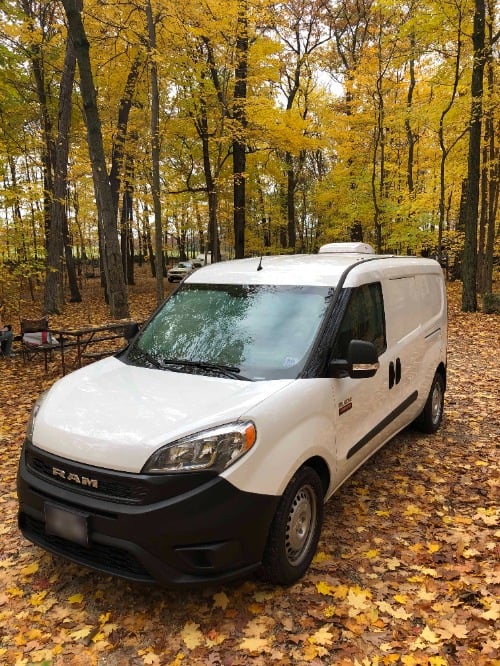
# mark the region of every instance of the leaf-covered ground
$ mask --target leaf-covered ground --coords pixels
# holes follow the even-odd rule
[[[0,664],[93,665],[217,665],[221,666],[394,664],[439,666],[500,664],[499,472],[498,467],[500,374],[498,356],[500,341],[499,317],[459,312],[458,285],[450,285],[449,377],[444,425],[436,435],[428,437],[408,429],[392,441],[343,487],[327,505],[322,537],[311,569],[299,583],[287,589],[268,585],[255,578],[223,587],[178,592],[129,584],[56,559],[24,540],[17,531],[15,475],[29,409],[39,392],[58,378],[61,369],[55,360],[45,376],[41,359],[25,366],[20,358],[0,360]],[[89,291],[85,304],[68,304],[63,317],[51,318],[54,326],[106,322],[106,311]],[[130,290],[132,316],[142,320],[154,306],[154,282],[144,280]]]

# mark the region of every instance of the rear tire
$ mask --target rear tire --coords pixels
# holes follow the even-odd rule
[[[263,559],[262,572],[265,579],[276,584],[289,585],[301,578],[308,568],[315,553],[322,526],[324,493],[321,481],[317,473],[311,467],[302,467],[295,474],[289,483],[282,497],[272,523]]]
[[[418,429],[425,433],[431,434],[436,432],[440,426],[442,422],[444,407],[445,382],[442,373],[436,373],[425,405],[420,415],[415,422]]]

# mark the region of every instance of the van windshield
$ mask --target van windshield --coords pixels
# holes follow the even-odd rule
[[[325,312],[331,291],[329,287],[258,285],[225,285],[185,284],[168,299],[129,349],[126,357],[128,362],[146,367],[154,367],[181,372],[195,372],[253,380],[296,378],[303,368]]]

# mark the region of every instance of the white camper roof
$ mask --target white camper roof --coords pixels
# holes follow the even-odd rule
[[[390,278],[418,273],[440,272],[439,264],[435,260],[421,258],[385,255],[376,255],[369,245],[370,251],[354,252],[351,244],[339,244],[344,247],[348,246],[348,251],[324,250],[317,254],[305,255],[276,255],[226,261],[208,265],[197,270],[186,278],[186,284],[235,284],[248,285],[255,284],[270,285],[325,286],[336,287],[344,273],[350,268],[344,286],[351,287],[373,281],[381,280],[383,275]],[[329,244],[327,247],[332,248],[333,244]]]

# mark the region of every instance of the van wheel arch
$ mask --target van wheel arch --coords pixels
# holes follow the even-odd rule
[[[295,472],[284,491],[271,524],[262,562],[261,573],[265,579],[275,584],[288,585],[292,584],[302,577],[307,570],[315,554],[322,527],[325,490],[324,470],[319,465],[319,472],[307,462]],[[313,466],[317,459],[312,459]]]
[[[436,370],[426,402],[422,411],[415,421],[416,427],[421,431],[427,434],[433,434],[438,430],[442,422],[444,409],[444,395],[446,387],[446,371],[442,365]]]

